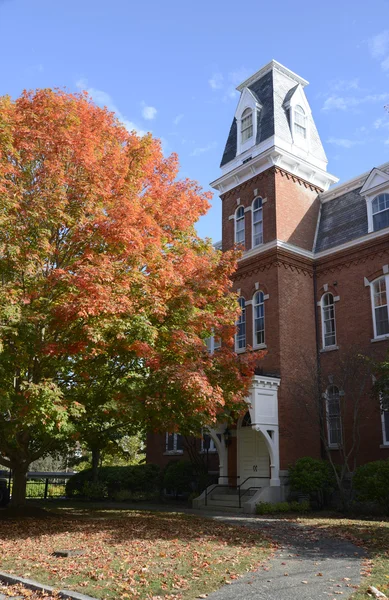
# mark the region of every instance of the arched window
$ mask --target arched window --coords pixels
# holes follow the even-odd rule
[[[235,243],[244,245],[245,241],[245,219],[244,208],[243,206],[239,206],[235,214]]]
[[[263,219],[262,198],[258,197],[253,201],[252,206],[252,247],[260,246],[263,242]]]
[[[253,136],[253,114],[251,108],[247,108],[242,112],[241,123],[241,144],[245,143],[247,140]]]
[[[336,448],[342,444],[342,424],[341,417],[340,396],[339,387],[332,385],[327,388],[326,399],[327,419],[328,441],[329,446]]]
[[[255,293],[253,301],[254,328],[254,348],[265,344],[265,325],[264,302],[264,295],[262,291],[259,291]]]
[[[373,226],[374,231],[389,227],[389,193],[384,193],[379,195],[373,200],[372,204]]]
[[[246,347],[246,303],[244,298],[240,297],[238,301],[241,311],[238,320],[236,324],[237,326],[237,330],[235,338],[235,347],[236,351],[245,349]]]
[[[323,348],[337,345],[336,344],[336,335],[335,312],[334,296],[330,293],[327,293],[323,295],[321,303],[322,315],[322,328]]]
[[[306,125],[306,117],[304,109],[299,105],[297,105],[294,110],[294,132],[299,136],[305,139],[307,134]]]
[[[252,424],[251,419],[250,413],[251,412],[247,411],[242,420],[241,427],[251,427]]]
[[[373,314],[374,334],[375,338],[389,334],[388,302],[387,301],[387,282],[388,276],[383,276],[371,283],[372,297],[372,306]]]

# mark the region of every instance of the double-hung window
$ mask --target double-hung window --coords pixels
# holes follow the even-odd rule
[[[255,247],[261,245],[263,242],[263,217],[262,198],[258,197],[253,201],[252,206],[252,246]]]
[[[375,198],[372,203],[373,230],[376,231],[385,228],[389,227],[389,193],[382,193]]]
[[[183,453],[183,442],[181,434],[177,433],[170,433],[166,432],[166,453],[175,454],[179,454]]]
[[[265,317],[264,298],[264,294],[261,290],[255,293],[253,300],[253,306],[254,328],[254,347],[261,346],[265,344]]]
[[[371,285],[372,307],[373,313],[374,337],[377,338],[385,336],[389,334],[389,319],[388,312],[387,291],[387,287],[389,278],[388,274],[379,278],[372,282]]]
[[[328,442],[329,448],[338,448],[342,443],[342,426],[341,413],[340,396],[339,387],[332,385],[328,387],[326,395],[327,422]]]
[[[217,447],[216,449],[215,443],[212,437],[208,434],[204,432],[203,431],[201,442],[201,451],[205,453],[208,452],[213,453],[217,452]]]
[[[388,446],[389,446],[389,410],[383,410],[382,408],[381,413],[382,423],[383,441],[383,445]]]
[[[334,346],[336,345],[336,336],[335,313],[335,307],[334,298],[331,293],[327,293],[323,295],[321,304],[322,312],[322,326],[323,348]]]
[[[245,215],[243,206],[239,206],[235,214],[235,243],[244,245],[245,241]]]
[[[304,109],[299,105],[297,105],[294,110],[294,131],[296,135],[305,139],[307,136],[306,117]]]
[[[241,119],[241,144],[243,144],[249,139],[253,136],[253,112],[249,107],[243,111]]]
[[[240,312],[238,320],[236,324],[237,328],[235,339],[235,347],[236,351],[244,350],[246,347],[246,305],[245,298],[241,297],[238,300],[240,308]]]

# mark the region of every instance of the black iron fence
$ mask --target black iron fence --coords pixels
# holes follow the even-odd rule
[[[44,499],[61,498],[66,496],[66,482],[76,473],[58,472],[29,472],[27,476],[26,497],[29,499]],[[0,471],[0,479],[7,480],[7,486],[12,497],[12,473],[10,472]]]

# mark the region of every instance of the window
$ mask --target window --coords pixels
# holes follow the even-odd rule
[[[215,350],[217,350],[222,347],[221,346],[221,338],[213,335],[210,337],[206,338],[205,342],[206,342],[207,349],[210,354],[213,354]]]
[[[307,134],[306,123],[306,118],[304,109],[298,104],[294,109],[294,130],[295,134],[302,138],[306,139]]]
[[[253,201],[252,208],[252,235],[253,233],[252,246],[255,247],[261,245],[263,242],[263,219],[262,198],[258,197]]]
[[[257,347],[265,344],[265,334],[264,311],[264,295],[262,291],[255,292],[253,303],[254,321],[254,346]]]
[[[383,437],[383,444],[389,446],[389,410],[381,410],[382,425]]]
[[[243,206],[239,206],[235,214],[235,243],[244,245],[245,241],[245,217],[244,210]]]
[[[374,199],[372,203],[373,225],[373,230],[376,231],[384,228],[389,227],[389,193],[384,193],[379,195]]]
[[[238,301],[241,311],[238,320],[236,324],[237,326],[237,330],[235,338],[235,347],[236,351],[240,350],[244,350],[246,347],[246,303],[244,298],[240,297]]]
[[[338,387],[332,385],[327,390],[326,396],[327,418],[328,441],[329,447],[337,448],[342,442],[342,426],[341,421],[340,398],[340,393]]]
[[[322,326],[323,348],[337,345],[336,344],[335,314],[334,296],[330,293],[323,294],[321,306],[322,310]]]
[[[374,329],[374,336],[375,338],[389,334],[389,329],[388,308],[386,287],[388,278],[384,276],[376,280],[371,284],[372,294],[373,319]]]
[[[208,434],[203,432],[202,438],[201,441],[201,451],[204,452],[217,452],[217,447],[216,449],[215,443],[212,437]]]
[[[248,108],[243,111],[241,119],[241,144],[245,143],[247,140],[253,136],[253,114],[251,109]]]
[[[167,431],[166,436],[166,453],[170,453],[172,454],[177,453],[182,453],[183,451],[183,444],[182,435],[178,433],[168,433]]]

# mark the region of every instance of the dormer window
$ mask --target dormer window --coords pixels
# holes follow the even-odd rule
[[[379,195],[373,200],[372,204],[373,226],[374,231],[389,227],[389,193],[384,193]]]
[[[304,109],[298,104],[294,109],[294,131],[296,135],[302,138],[306,139],[307,135],[306,120],[306,115]]]
[[[241,144],[243,144],[249,139],[253,136],[253,112],[250,108],[246,108],[242,114],[241,123]]]

